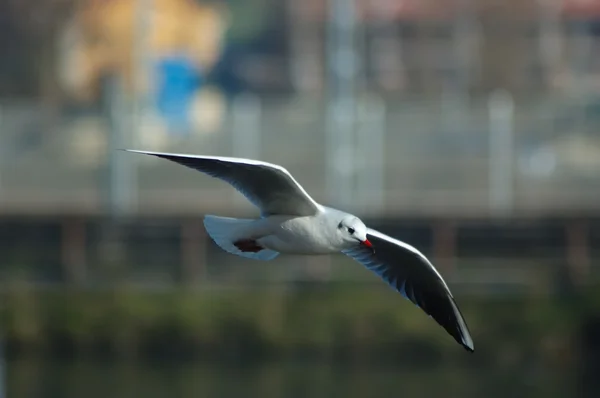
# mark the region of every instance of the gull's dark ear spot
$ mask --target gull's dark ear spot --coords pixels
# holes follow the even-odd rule
[[[338,229],[339,229],[343,228],[343,225],[341,221],[338,225]]]

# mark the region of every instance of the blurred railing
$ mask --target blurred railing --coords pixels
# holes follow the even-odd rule
[[[110,217],[89,217],[56,215],[43,217],[4,216],[0,221],[0,290],[17,287],[24,283],[41,288],[56,288],[73,287],[91,289],[103,289],[124,286],[147,290],[179,288],[264,288],[269,286],[292,287],[297,284],[327,282],[370,285],[377,288],[387,288],[377,276],[345,256],[289,256],[269,262],[248,261],[224,252],[209,239],[204,230],[201,217],[142,217],[115,219]],[[599,279],[598,266],[600,235],[600,218],[558,218],[540,219],[513,219],[508,222],[492,222],[488,219],[416,218],[365,219],[369,226],[415,246],[428,256],[456,293],[494,295],[526,294],[530,295],[567,294],[580,287],[593,286]]]
[[[135,147],[153,150],[258,158],[286,166],[317,200],[352,211],[369,221],[390,219],[385,230],[414,245],[432,257],[450,283],[472,290],[548,289],[563,271],[586,276],[595,274],[597,226],[581,221],[600,211],[598,121],[591,105],[549,99],[517,104],[503,93],[471,104],[453,102],[384,101],[374,98],[360,100],[353,131],[343,131],[337,138],[352,137],[348,153],[337,154],[343,165],[332,171],[330,154],[337,149],[328,136],[338,125],[326,103],[297,98],[277,101],[246,97],[235,100],[216,131],[197,131],[190,136],[164,135],[154,123],[142,123]],[[0,137],[0,197],[3,282],[24,278],[40,284],[73,283],[91,287],[118,280],[147,287],[162,287],[193,280],[203,286],[295,282],[323,279],[352,282],[381,282],[359,266],[351,267],[340,257],[289,259],[283,268],[267,263],[240,266],[235,258],[215,249],[206,236],[201,223],[202,214],[248,215],[257,211],[228,185],[162,159],[111,150],[115,146],[128,145],[124,138],[132,131],[126,107],[116,107],[116,113],[57,117],[32,104],[3,104],[0,110],[2,129]],[[466,219],[487,220],[498,215],[517,218],[500,232],[470,229]],[[115,218],[115,201],[133,199],[132,212]],[[535,224],[545,217],[564,217],[557,225]],[[346,177],[346,192],[327,183]],[[472,248],[487,246],[485,253],[465,254],[465,244]],[[419,218],[425,225],[412,225],[406,218]],[[38,214],[48,217],[33,217],[29,228],[24,217]],[[475,239],[485,233],[485,243]],[[528,218],[534,227],[522,225]]]
[[[250,99],[239,101],[227,111],[220,128],[210,132],[198,132],[189,136],[165,135],[149,122],[139,130],[145,137],[136,137],[136,148],[202,154],[259,158],[286,166],[317,200],[367,216],[385,214],[458,215],[523,214],[527,215],[592,211],[600,210],[600,180],[596,177],[600,166],[599,118],[581,105],[549,100],[511,105],[511,97],[497,97],[495,102],[485,99],[468,104],[401,101],[363,100],[359,105],[355,131],[345,131],[337,137],[350,137],[351,151],[335,155],[345,161],[335,170],[329,162],[337,148],[327,138],[331,121],[326,103],[299,99],[279,101]],[[110,200],[116,184],[126,184],[119,189],[132,191],[133,213],[168,214],[238,213],[253,211],[250,205],[225,184],[169,162],[141,155],[112,151],[110,123],[100,114],[51,118],[36,104],[3,104],[0,108],[0,207],[3,213],[103,213],[111,210]],[[132,167],[132,183],[122,179],[118,169],[108,167],[117,160],[122,167]],[[350,184],[340,200],[340,188],[327,182],[345,178]],[[122,131],[131,131],[127,124]]]

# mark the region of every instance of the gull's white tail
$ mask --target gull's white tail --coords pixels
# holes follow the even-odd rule
[[[240,219],[210,215],[206,215],[204,219],[204,225],[208,234],[218,246],[227,252],[232,254],[251,259],[267,261],[276,257],[279,253],[275,251],[264,249],[257,252],[246,252],[239,249],[233,243],[244,237],[239,235],[245,228],[243,227],[255,221],[251,219]]]

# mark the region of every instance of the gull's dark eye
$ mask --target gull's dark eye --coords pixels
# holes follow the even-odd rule
[[[347,228],[348,231],[351,235],[355,233],[355,229],[350,227]]]

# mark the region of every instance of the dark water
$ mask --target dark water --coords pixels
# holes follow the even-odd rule
[[[411,369],[409,364],[404,363],[396,365],[330,364],[291,361],[241,365],[206,363],[167,364],[163,363],[146,364],[117,362],[55,361],[22,360],[8,362],[6,366],[4,398],[129,398],[136,397],[153,398],[176,397],[180,398],[299,397],[428,397],[569,397],[580,396],[573,379],[564,374],[554,374],[537,369],[525,371],[498,370],[493,367],[469,367],[430,369]]]

